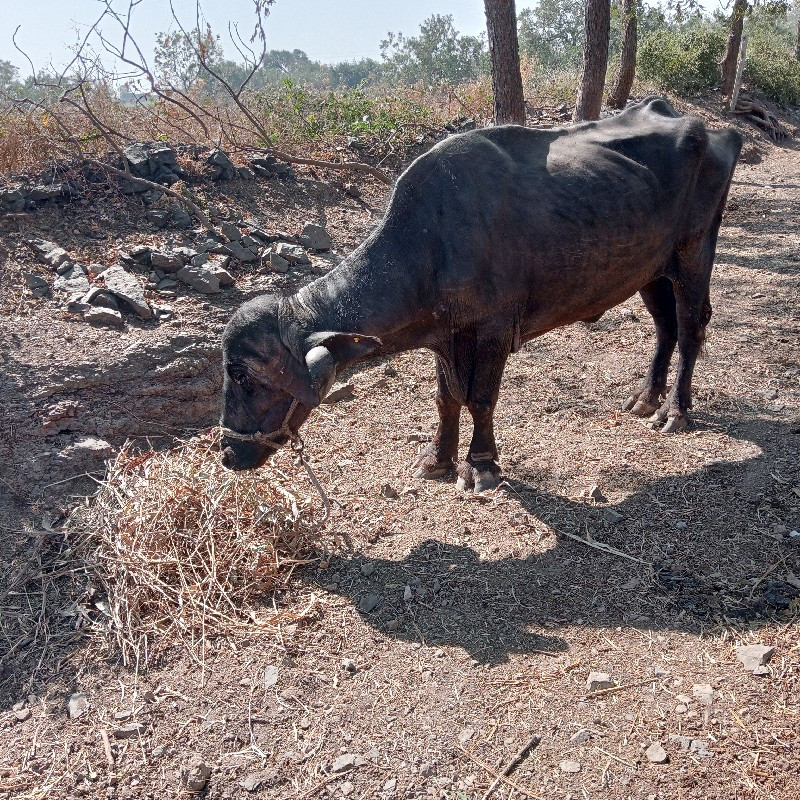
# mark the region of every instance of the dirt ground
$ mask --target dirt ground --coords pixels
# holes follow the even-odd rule
[[[84,631],[85,572],[59,526],[67,511],[93,490],[103,466],[74,445],[83,436],[100,437],[116,449],[130,436],[159,443],[214,423],[217,414],[220,330],[238,303],[268,288],[289,291],[314,275],[294,268],[286,277],[239,269],[235,288],[209,298],[181,289],[170,322],[142,322],[129,315],[124,330],[94,328],[62,310],[58,298],[33,299],[20,274],[23,269],[52,278],[22,242],[29,235],[54,240],[79,259],[111,266],[126,247],[182,237],[150,229],[137,202],[109,196],[0,219],[2,390],[0,458],[0,798],[158,798],[180,796],[179,770],[196,753],[213,769],[204,794],[209,798],[487,798],[647,798],[798,798],[800,789],[800,535],[800,425],[800,156],[795,139],[778,147],[750,130],[722,228],[712,289],[713,316],[706,353],[696,369],[694,423],[689,433],[666,437],[619,410],[643,373],[654,346],[653,324],[637,296],[596,322],[560,329],[525,346],[508,364],[496,418],[506,487],[489,498],[457,493],[454,483],[412,481],[408,468],[421,446],[408,438],[435,428],[433,357],[420,351],[373,364],[352,376],[356,398],[319,410],[304,428],[307,453],[335,508],[315,566],[297,573],[289,590],[264,598],[264,608],[285,613],[271,630],[215,637],[190,655],[180,647],[155,648],[147,666],[122,667],[116,650]],[[220,214],[255,215],[270,229],[294,230],[308,219],[326,224],[341,255],[351,250],[375,224],[387,196],[365,183],[363,200],[348,198],[320,176],[300,172],[297,179],[210,186],[205,201]],[[744,643],[775,647],[763,676],[749,673],[735,654]],[[614,687],[590,692],[586,682],[591,671],[607,673]],[[84,693],[89,709],[76,720],[68,717],[68,699]],[[660,742],[667,762],[652,762],[647,747]],[[294,469],[285,453],[276,466]]]

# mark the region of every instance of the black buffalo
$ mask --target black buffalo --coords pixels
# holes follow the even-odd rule
[[[651,98],[609,119],[546,131],[505,125],[449,137],[413,162],[399,178],[382,222],[363,244],[333,270],[289,297],[261,296],[239,307],[224,332],[223,464],[233,469],[256,468],[291,438],[328,391],[339,371],[357,361],[423,347],[436,354],[438,426],[434,439],[413,465],[417,478],[436,478],[452,472],[457,459],[460,408],[468,407],[475,428],[466,459],[457,466],[460,485],[484,492],[499,481],[493,415],[507,358],[524,343],[552,329],[578,321],[593,320],[639,291],[658,331],[655,354],[646,377],[624,408],[662,423],[665,433],[687,427],[693,369],[711,314],[709,286],[719,226],[742,137],[733,129],[709,130],[696,118],[681,116],[663,99]],[[679,351],[676,380],[665,398],[667,373],[676,343]]]

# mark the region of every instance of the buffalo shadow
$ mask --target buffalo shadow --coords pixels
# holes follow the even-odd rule
[[[462,647],[477,663],[503,664],[512,653],[567,652],[577,628],[626,626],[646,630],[674,630],[697,634],[736,622],[757,628],[800,610],[800,590],[781,579],[787,571],[800,575],[800,538],[771,533],[779,520],[800,529],[800,506],[790,487],[800,484],[800,428],[760,417],[736,423],[732,435],[757,444],[763,453],[743,461],[715,463],[688,475],[670,475],[651,482],[632,469],[607,476],[607,485],[631,490],[626,500],[615,504],[568,498],[538,489],[536,476],[514,468],[506,473],[506,491],[509,501],[519,507],[508,515],[518,521],[517,530],[542,530],[546,550],[495,559],[482,557],[469,543],[426,539],[401,560],[373,559],[356,551],[332,558],[328,570],[305,573],[305,580],[349,598],[365,622],[386,636],[433,647]],[[634,560],[596,550],[563,534],[606,544],[632,556]],[[469,529],[463,540],[481,539],[481,529]],[[774,469],[780,472],[782,483],[774,481]],[[793,458],[794,477],[786,471]]]

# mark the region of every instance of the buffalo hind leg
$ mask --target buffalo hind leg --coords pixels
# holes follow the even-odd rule
[[[637,392],[631,395],[623,409],[641,417],[648,417],[658,410],[666,393],[667,378],[670,363],[678,338],[678,321],[675,295],[671,281],[664,276],[641,288],[640,294],[649,312],[653,318],[656,330],[656,348],[650,367]]]
[[[488,491],[497,487],[501,479],[501,469],[497,463],[498,453],[494,435],[493,418],[508,351],[502,347],[484,343],[481,349],[481,360],[475,364],[472,384],[470,388],[467,405],[473,421],[473,435],[466,459],[459,464],[457,470],[458,476],[457,487],[462,490],[472,489],[477,493]]]
[[[436,360],[437,386],[436,404],[439,415],[439,424],[431,444],[426,447],[412,465],[414,478],[434,479],[446,476],[454,470],[458,447],[461,404],[454,398],[449,389],[443,364],[437,355]]]
[[[662,433],[678,432],[687,428],[689,421],[688,411],[692,406],[692,380],[695,363],[705,340],[706,328],[712,314],[709,291],[709,285],[716,239],[716,235],[709,235],[701,245],[700,253],[680,257],[680,277],[673,285],[675,291],[678,323],[678,350],[679,356],[674,384],[665,401],[650,419],[654,422],[664,422]]]

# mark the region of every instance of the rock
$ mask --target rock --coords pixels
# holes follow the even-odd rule
[[[77,265],[75,265],[62,275],[57,276],[54,282],[54,290],[83,295],[90,289],[90,284],[82,268]]]
[[[24,211],[27,204],[27,198],[21,186],[14,188],[0,188],[0,208],[9,213],[19,213]]]
[[[162,305],[152,304],[152,308],[155,316],[159,321],[167,320],[173,317],[175,312],[173,307],[168,305]]]
[[[243,235],[238,226],[230,222],[222,221],[221,228],[223,234],[227,239],[229,241],[236,241],[242,239]]]
[[[251,181],[255,179],[255,176],[252,170],[249,167],[244,166],[237,168],[238,176],[242,179]]]
[[[386,629],[390,632],[394,632],[398,630],[400,626],[400,620],[396,618],[395,619],[389,620],[386,624]]]
[[[156,290],[160,292],[168,291],[173,289],[178,285],[178,281],[174,279],[170,278],[165,278],[160,280],[156,286]]]
[[[589,673],[586,684],[587,691],[592,692],[612,688],[617,685],[610,677],[608,673],[593,671]]]
[[[28,287],[32,290],[42,289],[49,290],[49,285],[47,281],[40,277],[30,272],[23,271],[23,276]]]
[[[149,265],[150,263],[152,248],[146,245],[136,245],[128,251],[128,257],[136,263],[144,265]]]
[[[152,319],[153,311],[145,299],[143,287],[135,277],[129,273],[121,266],[117,265],[110,268],[103,273],[106,289],[121,301],[142,319]]]
[[[356,199],[360,198],[362,194],[358,186],[351,182],[349,182],[344,184],[342,188],[346,194],[352,198]]]
[[[665,750],[659,742],[652,742],[647,748],[645,752],[646,757],[651,763],[658,764],[664,764],[669,762],[669,756]]]
[[[298,245],[288,244],[290,243],[282,242],[276,245],[272,252],[288,261],[292,264],[301,265],[306,265],[310,264],[310,260],[304,248]]]
[[[32,713],[31,709],[27,708],[22,708],[18,709],[14,709],[13,713],[15,717],[18,721],[25,721],[31,717]]]
[[[269,269],[278,273],[284,273],[288,272],[290,264],[287,260],[273,252],[269,252]]]
[[[184,266],[184,260],[180,254],[160,251],[152,251],[150,258],[150,265],[155,269],[159,269],[166,273],[176,273]]]
[[[123,327],[124,322],[122,315],[118,310],[104,307],[91,307],[83,313],[83,320],[91,324],[119,327]]]
[[[395,488],[389,483],[384,483],[381,489],[380,495],[385,499],[397,499],[399,496],[399,494]]]
[[[357,671],[357,667],[355,663],[352,659],[348,658],[343,658],[340,665],[343,670],[350,673],[354,673]]]
[[[376,609],[381,604],[381,599],[378,595],[372,594],[368,594],[361,598],[358,608],[364,613],[369,613]]]
[[[178,166],[175,149],[161,142],[137,142],[130,145],[123,150],[123,154],[128,163],[133,176],[160,183],[171,184],[184,177],[183,170]],[[140,187],[138,191],[142,192],[148,191],[149,187]]]
[[[366,577],[370,576],[374,573],[376,568],[374,562],[366,562],[361,564],[360,570],[362,574]]]
[[[587,497],[594,500],[598,502],[604,503],[608,502],[607,498],[603,494],[602,492],[596,484],[593,484],[587,492]]]
[[[59,265],[55,268],[55,272],[59,275],[63,275],[68,272],[72,270],[76,265],[70,260],[66,260]]]
[[[467,727],[461,731],[458,735],[458,739],[460,743],[464,744],[474,737],[475,733],[475,728]]]
[[[216,179],[230,180],[238,176],[238,170],[225,152],[218,148],[214,148],[205,161],[211,167]]]
[[[362,756],[350,753],[352,754],[344,754],[335,758],[331,766],[331,772],[334,774],[343,772],[353,768],[355,768],[366,765],[368,762]]]
[[[277,684],[279,677],[279,667],[272,665],[265,667],[263,678],[264,682],[264,688],[269,689]]]
[[[80,298],[80,302],[102,308],[118,311],[118,305],[113,295],[100,287],[95,286],[90,288],[88,292]]]
[[[278,162],[276,158],[270,155],[264,156],[257,154],[249,154],[248,159],[250,164],[250,168],[258,175],[265,178],[269,178],[275,176],[290,176],[292,173],[291,167],[287,164]]]
[[[581,763],[573,760],[562,760],[559,765],[562,772],[569,773],[576,773],[580,772],[581,768]]]
[[[198,266],[190,265],[184,266],[177,272],[176,277],[196,290],[206,294],[220,293],[220,286],[227,286],[233,284],[233,278],[227,271],[215,262],[209,261],[209,263]]]
[[[690,752],[702,757],[711,757],[712,753],[707,748],[704,742],[699,739],[694,739],[686,735],[670,734],[668,738],[669,742],[679,746],[682,750]]]
[[[35,238],[25,241],[28,245],[42,262],[47,264],[55,269],[65,262],[69,261],[68,253],[62,248],[50,241]]]
[[[403,601],[407,603],[411,601],[413,596],[412,590],[410,585],[406,585],[404,588],[403,597]]]
[[[204,790],[212,773],[211,767],[205,762],[200,754],[195,753],[188,756],[180,769],[180,782],[183,788],[194,793],[198,793]]]
[[[692,688],[693,696],[702,704],[710,706],[713,701],[713,689],[711,685],[707,684],[694,684]]]
[[[29,200],[39,202],[56,199],[68,194],[70,189],[69,183],[54,183],[49,185],[37,185],[29,188],[26,193]]]
[[[328,393],[322,401],[323,404],[331,405],[341,401],[354,399],[354,387],[352,383],[339,382],[334,384]]]
[[[85,715],[89,709],[89,703],[87,695],[83,693],[73,693],[68,700],[68,714],[70,719],[78,719]]]
[[[106,460],[114,455],[114,449],[107,441],[96,436],[86,435],[80,435],[58,453],[59,461],[68,462],[76,468],[81,467],[90,468],[96,466],[98,461]]]
[[[624,516],[615,510],[611,508],[607,508],[603,510],[603,516],[609,524],[615,525],[621,522],[624,518]]]
[[[774,647],[756,644],[754,645],[745,645],[736,647],[736,655],[738,660],[744,665],[745,669],[758,675],[768,674],[769,671],[765,668],[771,659],[774,652]]]
[[[257,248],[250,248],[245,246],[242,242],[242,240],[228,242],[225,246],[225,250],[234,258],[244,263],[256,261],[260,259],[260,254]]]
[[[310,222],[305,224],[301,233],[298,237],[299,243],[309,250],[322,251],[330,250],[332,246],[332,240],[327,230],[322,226]]]
[[[259,789],[263,782],[263,778],[252,774],[245,777],[239,784],[246,792],[255,792]]]
[[[158,228],[163,228],[168,224],[170,217],[170,212],[162,209],[153,209],[147,211],[145,214],[146,219]]]
[[[135,722],[115,728],[113,732],[114,737],[118,739],[126,739],[143,735],[145,733],[146,727],[143,722]]]
[[[180,206],[175,205],[172,209],[169,219],[174,226],[179,229],[186,229],[192,227],[192,217],[187,211]]]
[[[589,741],[592,737],[592,732],[585,729],[581,729],[570,737],[570,742],[574,744],[580,745],[584,744]]]

